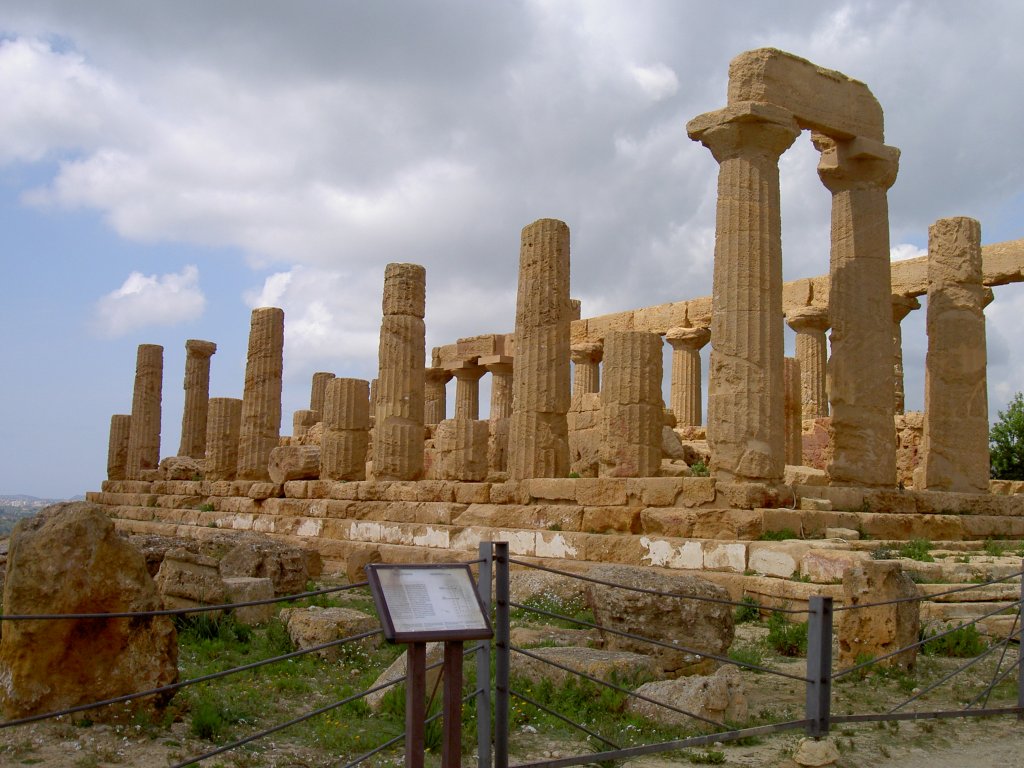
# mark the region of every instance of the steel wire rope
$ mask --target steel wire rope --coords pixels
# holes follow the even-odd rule
[[[930,685],[888,711],[894,713],[908,704],[924,696],[928,693],[942,685],[953,677],[969,668],[982,660],[990,654],[1001,647],[1005,650],[1010,638],[1008,637],[999,643],[991,645],[978,655],[973,657],[964,664],[945,675],[941,679]],[[998,665],[995,673],[998,674]]]
[[[0,729],[17,726],[128,701],[139,698],[175,691],[188,686],[219,679],[235,674],[265,666],[372,636],[381,633],[381,628],[366,632],[277,656],[179,682],[140,692],[133,693],[41,714],[0,722]]]
[[[593,737],[617,750],[622,748],[615,743],[579,723],[573,721],[560,713],[511,688],[510,687],[509,693],[524,701],[542,711]]]
[[[655,705],[663,707],[677,713],[682,714],[718,727],[727,727],[726,724],[670,705],[610,682],[601,680],[596,677],[537,655],[516,646],[509,646],[511,650],[575,675],[582,677],[593,682]]]
[[[750,607],[749,603],[725,599],[669,592],[640,587],[619,584],[579,574],[575,574],[565,571],[535,564],[509,557],[509,562],[527,567],[605,586],[658,596],[686,599],[738,607]],[[782,613],[797,614],[807,612],[795,609],[773,608],[772,610]]]
[[[701,657],[708,658],[728,664],[804,682],[813,682],[808,678],[783,672],[769,668],[738,661],[727,657],[708,652],[695,650],[687,647],[658,640],[600,625],[580,619],[572,618],[540,609],[509,601],[509,606],[554,618],[558,618],[613,634]]]
[[[864,609],[908,602],[931,600],[935,598],[957,593],[973,590],[1007,581],[1024,575],[1024,571],[1019,571],[1000,578],[984,582],[951,589],[927,595],[921,595],[910,597],[896,598],[882,602],[852,605],[842,605],[834,607],[833,612]]]
[[[73,620],[135,618],[182,615],[218,611],[225,611],[237,608],[251,607],[291,601],[349,590],[367,586],[368,582],[359,583],[328,588],[284,596],[244,602],[174,609],[161,609],[146,611],[108,613],[31,614],[0,615],[0,621],[41,620]]]
[[[833,674],[832,679],[834,680],[858,670],[877,663],[907,651],[951,634],[965,627],[974,625],[983,620],[1004,611],[1008,607],[1004,606],[969,621],[927,638],[922,639],[896,650],[881,656],[839,671]],[[1020,601],[1016,601],[1016,605],[1020,606]]]

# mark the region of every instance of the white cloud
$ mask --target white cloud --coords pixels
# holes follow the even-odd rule
[[[664,64],[659,63],[649,66],[632,65],[629,69],[629,73],[643,92],[654,101],[659,101],[677,93],[679,86],[679,81],[674,71]]]
[[[902,243],[891,246],[890,251],[890,257],[891,261],[899,261],[927,255],[927,249],[908,243]]]
[[[195,265],[187,265],[181,272],[158,275],[144,275],[139,272],[132,272],[120,287],[99,299],[94,306],[94,325],[100,335],[108,337],[119,337],[148,326],[172,326],[199,318],[204,311],[206,300],[199,286],[199,272]]]

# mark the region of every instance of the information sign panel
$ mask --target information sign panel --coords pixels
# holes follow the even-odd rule
[[[365,566],[369,583],[387,641],[404,643],[417,642],[489,639],[494,635],[475,588],[469,566],[465,564],[453,565],[449,564],[395,565],[378,563]]]

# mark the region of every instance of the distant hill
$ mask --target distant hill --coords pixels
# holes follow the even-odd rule
[[[21,519],[32,516],[42,509],[52,504],[68,501],[84,500],[84,496],[79,496],[72,499],[59,499],[41,498],[23,494],[0,494],[0,537],[9,535],[16,523]]]

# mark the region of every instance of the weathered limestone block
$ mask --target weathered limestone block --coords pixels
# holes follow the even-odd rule
[[[983,309],[986,303],[986,290],[982,283],[982,264],[979,223],[973,219],[962,217],[939,220],[929,228],[927,327],[929,344],[926,362],[925,414],[921,469],[915,477],[915,488],[982,493],[987,492],[989,477],[986,331]]]
[[[573,396],[567,416],[567,422],[570,458],[570,472],[577,476],[587,478],[596,478],[599,472],[601,440],[601,408],[600,395],[596,393],[590,393],[579,396]]]
[[[515,367],[513,373],[513,411],[510,424],[508,471],[511,479],[543,477],[565,477],[569,470],[567,413],[570,399],[570,339],[571,307],[569,298],[569,229],[564,222],[544,218],[522,229],[515,331]]]
[[[868,139],[836,140],[814,133],[813,139],[822,156],[818,166],[819,178],[832,194],[832,211],[829,300],[831,356],[828,363],[828,390],[833,432],[833,454],[828,470],[833,484],[894,487],[896,482],[895,455],[891,283],[887,191],[897,176],[899,150]]]
[[[600,476],[640,477],[657,475],[661,466],[661,437],[663,421],[663,406],[661,398],[662,360],[660,337],[656,334],[634,331],[616,331],[606,335],[604,347],[604,383],[601,394],[601,425]]]
[[[713,674],[706,676],[697,675],[665,681],[648,682],[636,689],[636,693],[696,715],[718,722],[741,722],[747,718],[748,708],[744,686],[736,667],[723,666]],[[710,724],[696,721],[691,717],[631,696],[627,701],[627,712],[668,725],[685,726],[693,725],[704,730],[713,729]]]
[[[920,627],[920,601],[907,601],[890,605],[843,611],[838,624],[839,652],[839,666],[846,667],[870,657],[879,657],[917,641]],[[897,562],[866,561],[860,565],[847,569],[843,574],[843,603],[847,606],[867,605],[895,599],[919,596],[919,589]],[[888,666],[895,666],[905,669],[913,668],[916,662],[917,647],[878,663]]]
[[[280,430],[284,334],[284,311],[278,308],[263,307],[252,310],[239,440],[237,478],[244,480],[265,481],[269,479],[268,468],[270,453],[279,443]]]
[[[127,462],[131,415],[117,414],[111,416],[108,448],[107,471],[108,480],[127,480]]]
[[[836,764],[842,756],[832,738],[827,737],[823,739],[801,738],[793,757],[793,761],[796,765],[808,768],[818,768]]]
[[[236,533],[204,544],[204,551],[209,552],[223,551],[219,561],[219,571],[224,578],[238,577],[269,578],[273,582],[275,596],[296,594],[304,591],[308,581],[319,576],[322,569],[321,557],[316,550],[304,549],[256,534],[244,534]]]
[[[189,608],[204,605],[219,605],[227,602],[227,591],[220,573],[218,562],[216,558],[183,548],[177,548],[166,552],[156,577],[155,581],[166,608]]]
[[[441,421],[437,426],[434,439],[438,463],[435,467],[435,477],[444,480],[481,481],[486,478],[488,469],[488,448],[489,426],[487,421],[462,418]]]
[[[571,345],[571,359],[574,371],[572,396],[600,392],[600,365],[603,354],[603,343],[598,341],[575,344]]]
[[[369,382],[360,379],[346,378],[335,378],[327,385],[324,400],[324,431],[321,440],[321,453],[320,476],[327,480],[364,480],[366,476],[366,465],[369,442],[370,411]]]
[[[138,479],[142,471],[157,469],[159,462],[163,358],[163,347],[159,345],[143,344],[138,347],[127,458],[127,474],[130,479]]]
[[[734,629],[732,613],[729,606],[692,599],[661,596],[591,583],[587,585],[587,602],[594,612],[595,622],[601,626],[679,644],[692,650],[723,654],[732,643]],[[617,584],[697,597],[729,598],[724,588],[687,573],[665,575],[643,568],[613,565],[602,565],[591,569],[588,574],[597,579]],[[604,647],[609,650],[623,650],[651,654],[664,673],[672,676],[701,673],[714,668],[713,661],[686,652],[660,648],[609,633],[603,633]]]
[[[783,382],[782,275],[778,158],[792,143],[800,130],[791,112],[768,104],[730,102],[731,107],[694,118],[687,126],[688,135],[708,147],[720,165],[713,283],[712,346],[709,380],[707,435],[712,454],[712,473],[723,480],[777,481],[782,476],[784,465]]]
[[[349,608],[312,606],[305,608],[288,608],[280,611],[280,618],[286,624],[289,635],[294,645],[299,649],[307,649],[378,628],[380,624],[376,617]],[[333,661],[340,658],[344,646],[336,645],[315,652],[322,658]],[[364,644],[379,642],[379,635],[359,641]]]
[[[424,443],[425,329],[423,318],[425,305],[425,271],[422,266],[411,264],[388,264],[385,271],[382,320],[379,349],[379,371],[375,403],[375,419],[373,439],[373,470],[377,480],[417,480],[423,476]]]
[[[178,679],[176,631],[169,617],[140,619],[24,621],[6,623],[0,641],[0,674],[6,683],[0,687],[0,705],[8,718],[23,717],[174,683]],[[151,611],[162,607],[142,554],[114,531],[114,525],[103,509],[90,503],[57,504],[18,524],[11,538],[3,603],[6,614],[37,614]],[[170,695],[137,703],[141,706],[162,706]],[[91,716],[104,717],[103,710]]]
[[[310,430],[320,419],[317,412],[309,409],[302,409],[293,412],[293,438],[301,440],[305,438]]]
[[[205,479],[212,481],[235,479],[238,462],[238,451],[243,400],[232,398],[212,398],[209,402],[209,410],[207,426],[207,451],[205,467]]]
[[[268,471],[272,483],[282,483],[293,480],[314,479],[318,478],[320,474],[321,450],[320,446],[297,445],[299,446],[280,446],[272,450],[269,458]]]
[[[227,593],[228,602],[232,604],[272,599],[274,595],[273,582],[268,578],[238,577],[231,577],[223,579],[224,586]],[[232,616],[240,623],[252,626],[264,624],[273,618],[277,607],[272,602],[263,605],[243,607],[232,609]]]
[[[670,389],[670,407],[676,417],[678,426],[698,426],[703,423],[702,412],[702,379],[700,351],[711,339],[710,327],[671,327],[665,335],[665,340],[673,347]]]
[[[208,341],[191,339],[186,341],[186,359],[184,381],[184,404],[180,443],[178,455],[201,459],[205,456],[209,393],[210,359],[217,349],[216,343]]]
[[[203,479],[203,465],[199,460],[186,456],[174,456],[165,458],[161,461],[158,469],[159,477],[164,480],[173,481],[193,481]]]
[[[897,414],[895,418],[895,425],[897,440],[897,481],[905,488],[914,487],[914,471],[920,466],[924,427],[924,413],[911,411]]]

